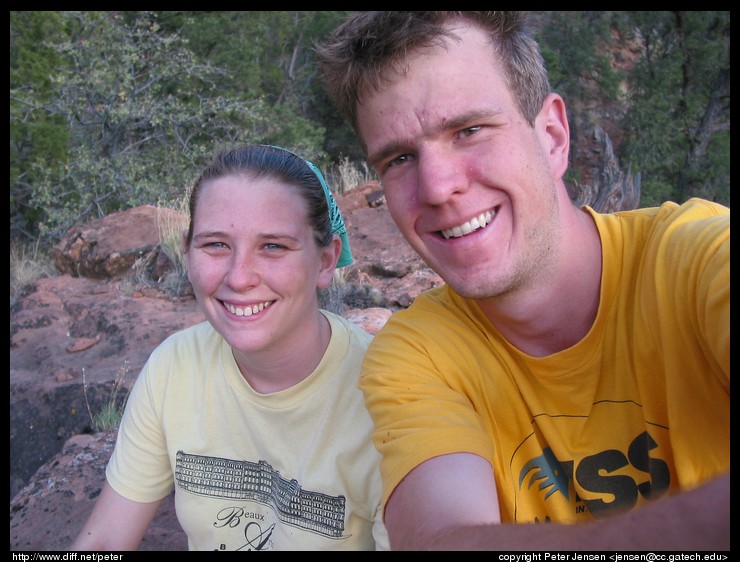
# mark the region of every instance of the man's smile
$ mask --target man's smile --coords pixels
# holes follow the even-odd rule
[[[491,222],[495,214],[495,210],[491,210],[482,213],[466,222],[453,228],[440,231],[442,235],[445,239],[461,237],[479,229],[483,228]]]

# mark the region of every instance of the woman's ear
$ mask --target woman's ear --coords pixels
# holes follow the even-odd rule
[[[321,262],[317,284],[317,288],[326,288],[331,284],[338,260],[341,254],[342,246],[342,242],[338,235],[334,235],[332,240],[329,245],[321,248],[320,258]]]
[[[189,231],[187,228],[183,230],[181,238],[181,248],[183,253],[184,263],[188,280],[190,280],[190,272],[189,274],[190,269],[188,266],[189,256],[188,235]]]
[[[188,230],[187,228],[183,230],[180,243],[183,254],[187,255],[189,249],[188,246]]]

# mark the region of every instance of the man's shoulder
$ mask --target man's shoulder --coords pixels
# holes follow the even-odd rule
[[[460,305],[454,301],[459,297],[450,289],[448,285],[445,284],[422,291],[408,307],[397,312],[391,317],[407,318],[422,314],[433,312],[438,314],[445,310],[455,309]]]
[[[697,233],[708,228],[720,237],[723,230],[729,230],[729,208],[721,204],[700,198],[692,198],[683,203],[669,201],[653,206],[602,214],[589,209],[595,220],[603,241],[607,237],[627,238],[633,242],[637,238],[644,238],[647,244],[663,243],[667,236],[672,240],[679,239],[691,244],[698,242]]]
[[[601,216],[614,216],[622,219],[631,218],[640,218],[658,221],[690,220],[716,216],[729,216],[731,210],[727,206],[705,199],[693,197],[682,203],[678,203],[674,201],[666,201],[657,206],[645,207],[621,211]]]
[[[669,236],[671,240],[682,240],[691,247],[696,245],[700,246],[722,237],[729,237],[729,208],[717,203],[703,199],[693,198],[681,204],[670,202],[662,204],[658,209],[654,217],[651,229],[653,239],[664,239]]]
[[[470,318],[480,314],[475,304],[457,294],[448,285],[444,284],[424,291],[417,296],[409,307],[393,313],[389,318],[376,336],[390,332],[407,331],[422,331],[430,336],[442,334],[446,328],[459,330],[461,325],[470,322]]]

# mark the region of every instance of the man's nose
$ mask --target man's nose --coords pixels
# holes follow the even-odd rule
[[[417,154],[418,184],[418,191],[419,201],[426,205],[437,206],[444,204],[454,194],[467,190],[467,178],[464,172],[465,166],[447,150],[428,148]]]

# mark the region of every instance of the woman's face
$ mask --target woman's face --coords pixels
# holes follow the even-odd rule
[[[230,175],[204,185],[199,192],[193,224],[192,243],[185,253],[188,275],[196,297],[208,320],[234,350],[245,353],[288,348],[282,347],[304,338],[307,330],[315,330],[318,305],[317,288],[329,286],[338,254],[334,245],[322,249],[318,246],[307,218],[307,205],[296,187],[269,176],[256,179],[247,175]]]

